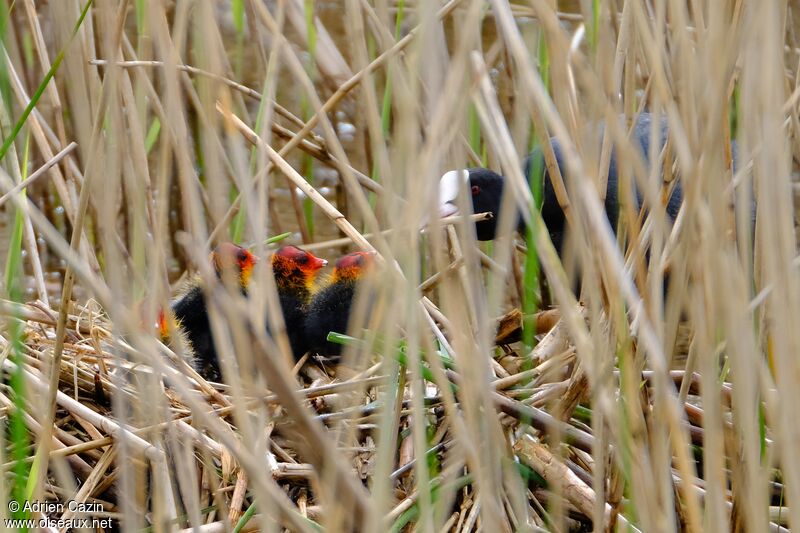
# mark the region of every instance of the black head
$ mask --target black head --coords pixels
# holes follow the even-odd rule
[[[463,170],[451,171],[444,174],[440,180],[440,216],[448,216],[458,214],[458,194],[462,187],[468,187],[467,194],[471,199],[474,214],[488,212],[492,214],[492,219],[476,222],[477,239],[481,241],[487,241],[495,238],[504,185],[504,177],[488,169],[482,168],[472,168]]]

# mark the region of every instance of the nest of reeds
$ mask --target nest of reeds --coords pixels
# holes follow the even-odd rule
[[[142,524],[188,527],[193,517],[209,531],[258,528],[260,513],[248,489],[253,484],[236,460],[228,442],[218,441],[192,413],[203,408],[236,436],[235,446],[245,445],[235,421],[236,398],[223,385],[219,391],[201,379],[191,384],[199,402],[189,407],[152,366],[132,362],[132,344],[114,334],[109,318],[95,305],[74,307],[66,322],[49,459],[66,467],[47,477],[42,498],[57,502],[72,491],[71,484],[80,485],[77,501],[91,509],[90,517],[120,520],[123,494],[136,494],[139,500],[123,502],[138,509]],[[519,488],[527,504],[540,511],[538,527],[547,527],[547,509],[562,506],[564,525],[570,530],[589,530],[592,517],[600,509],[609,528],[628,523],[620,513],[626,497],[609,486],[608,501],[599,503],[592,487],[596,467],[591,451],[596,445],[590,411],[581,407],[589,393],[586,370],[579,363],[558,311],[543,311],[532,318],[540,334],[535,348],[527,354],[519,351],[523,314],[515,310],[498,319],[490,388],[485,392],[498,414],[497,423],[514,460],[502,467],[516,469],[527,486]],[[445,524],[454,531],[471,531],[479,520],[481,499],[448,409],[464,409],[459,402],[450,406],[427,364],[419,369],[430,382],[416,401],[409,371],[402,373],[392,395],[377,393],[391,381],[382,371],[388,365],[372,364],[358,372],[351,367],[330,365],[323,361],[306,361],[298,378],[297,396],[313,420],[339,437],[339,473],[374,487],[376,474],[388,475],[392,491],[385,520],[397,531],[418,520],[420,500],[416,477],[419,473],[411,429],[420,412],[425,416],[429,497],[448,498],[435,503],[450,515]],[[284,520],[290,529],[307,519],[314,523],[330,517],[319,479],[326,474],[323,455],[310,446],[308,433],[282,408],[278,396],[268,393],[247,399],[246,405],[266,407],[264,472],[285,497]],[[43,369],[53,358],[58,313],[38,303],[21,306],[5,303],[7,313],[17,316],[23,326],[21,358],[5,355],[5,375],[24,374],[27,389],[45,394],[49,388]],[[688,395],[684,405],[691,442],[697,447],[696,460],[702,461],[703,410],[698,404],[699,376],[676,369],[669,376]],[[391,469],[380,468],[375,439],[388,398],[396,394],[396,447]],[[156,426],[137,425],[137,411],[148,408],[140,395],[155,383],[164,400],[166,422]],[[644,424],[655,423],[650,402],[653,372],[638,372]],[[124,493],[117,454],[126,453],[130,473],[148,489]],[[456,371],[443,367],[442,377],[453,401],[464,378]],[[23,420],[31,435],[44,435],[33,414],[34,405],[24,404]],[[513,529],[520,525],[507,495],[500,520]],[[163,362],[173,371],[187,368],[162,344]],[[0,398],[7,414],[15,406],[13,390],[5,386]],[[352,486],[340,497],[365,498],[367,492]],[[340,526],[355,527],[354,516],[339,516]],[[731,387],[722,383],[723,399],[730,404]]]

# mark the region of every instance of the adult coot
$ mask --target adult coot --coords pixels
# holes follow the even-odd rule
[[[446,172],[440,180],[440,216],[457,214],[457,196],[460,189],[466,187],[471,198],[474,213],[490,212],[494,215],[491,219],[476,222],[477,239],[484,241],[494,239],[497,230],[505,177],[482,167]],[[559,204],[544,163],[543,152],[538,146],[525,160],[525,175],[529,179],[534,168],[544,169],[541,215],[556,249],[560,254],[564,241],[566,226],[565,215]],[[612,228],[616,229],[619,209],[618,173],[616,155],[612,152],[610,159],[605,200],[605,210]],[[653,116],[648,113],[640,113],[633,129],[632,136],[640,147],[646,161],[649,157]],[[666,212],[672,220],[676,217],[683,199],[681,185],[677,182],[666,206]],[[554,137],[550,141],[562,175],[566,174],[565,154],[560,142]],[[667,120],[662,118],[659,125],[658,149],[662,150],[667,138]],[[636,194],[638,206],[642,206],[642,197],[637,189]],[[524,232],[525,226],[520,215],[518,229]],[[730,145],[736,161],[736,145],[734,140]]]

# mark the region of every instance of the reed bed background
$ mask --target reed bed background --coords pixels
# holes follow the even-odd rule
[[[86,516],[111,517],[114,529],[401,531],[783,530],[800,523],[800,423],[800,324],[793,170],[799,151],[800,50],[796,41],[796,6],[783,2],[694,0],[553,2],[233,0],[229,2],[17,1],[2,6],[0,194],[4,212],[2,330],[3,482],[0,486],[0,516],[13,518],[8,501],[99,502]],[[354,334],[339,368],[313,360],[295,366],[284,335],[267,336],[282,329],[266,240],[283,234],[330,260],[353,249],[377,249],[380,267],[361,292]],[[449,169],[480,165],[502,171],[510,181],[509,204],[534,205],[519,164],[534,143],[555,135],[567,149],[568,212],[573,244],[560,261],[534,211],[528,243],[512,240],[513,216],[501,218],[506,237],[478,245],[469,220],[436,221],[437,178]],[[210,311],[226,378],[219,386],[207,384],[158,338],[154,323],[185,275],[198,274],[215,296]],[[207,258],[210,248],[224,239],[245,243],[261,258],[248,299],[219,286]],[[649,210],[641,216],[626,198],[617,237],[605,221],[600,194],[613,147],[623,180],[637,180]],[[667,118],[671,131],[665,152],[644,161],[631,144],[621,113],[630,118],[643,109]],[[673,225],[663,207],[674,180],[682,182],[686,203]],[[570,288],[576,274],[582,279],[580,305]],[[755,197],[758,207],[755,228],[746,216]],[[600,121],[608,123],[602,144],[595,142]],[[737,158],[726,148],[731,137],[738,141]],[[65,508],[50,518],[70,518]]]

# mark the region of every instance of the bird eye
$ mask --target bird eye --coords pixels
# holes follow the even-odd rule
[[[472,197],[473,196],[475,196],[479,194],[481,190],[479,186],[477,185],[472,185],[471,190]]]
[[[305,264],[308,262],[309,258],[307,254],[302,254],[297,257],[297,262],[300,264]]]
[[[247,258],[247,254],[248,255],[246,251],[242,249],[237,254],[237,260],[240,262],[245,262]]]

